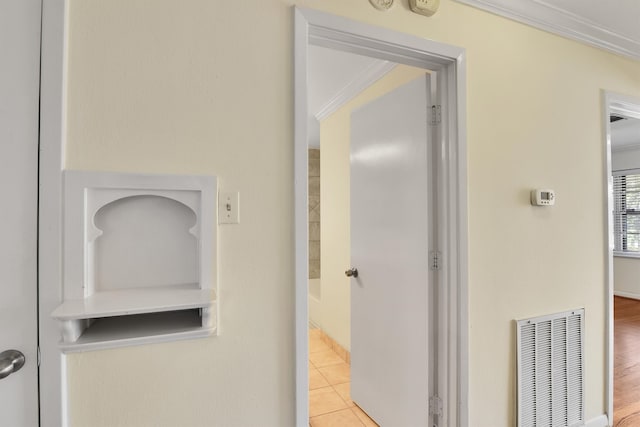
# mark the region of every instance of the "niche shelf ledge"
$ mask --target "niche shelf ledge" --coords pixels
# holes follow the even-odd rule
[[[62,304],[52,313],[52,317],[61,320],[76,320],[105,317],[122,316],[157,312],[172,311],[211,307],[215,302],[215,292],[211,289],[180,289],[160,287],[155,288],[126,289],[117,291],[100,292],[83,299],[66,301]]]
[[[127,316],[120,316],[92,319],[92,323],[77,340],[70,342],[60,342],[59,347],[65,353],[80,352],[149,344],[208,337],[216,333],[216,327],[203,327],[198,310],[182,310],[157,313],[150,313]]]
[[[60,322],[62,331],[61,350],[65,352],[85,351],[204,337],[214,334],[217,330],[216,325],[216,302],[214,289],[185,289],[161,287],[155,288],[128,289],[96,293],[84,299],[64,301],[51,315]]]

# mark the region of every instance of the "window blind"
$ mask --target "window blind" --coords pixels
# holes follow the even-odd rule
[[[640,174],[631,174],[627,175],[613,176],[613,196],[614,244],[614,250],[620,252],[640,252]]]

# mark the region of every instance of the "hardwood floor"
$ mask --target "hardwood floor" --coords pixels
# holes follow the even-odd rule
[[[619,297],[614,297],[614,427],[621,427],[640,426],[640,301]]]

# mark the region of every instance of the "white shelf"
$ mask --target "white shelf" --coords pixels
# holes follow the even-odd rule
[[[186,286],[137,288],[115,291],[99,292],[84,299],[78,300],[67,300],[53,311],[52,317],[61,320],[75,320],[128,315],[211,307],[215,302],[215,292],[211,289],[198,289],[195,284]]]
[[[203,327],[197,310],[182,310],[169,312],[141,314],[130,316],[122,316],[96,319],[75,342],[61,342],[60,347],[63,352],[78,352],[164,342],[189,339],[201,338],[212,335],[217,329]]]
[[[217,331],[217,308],[214,289],[198,289],[196,285],[185,285],[181,286],[138,288],[99,292],[84,299],[66,301],[53,311],[52,316],[61,322],[63,340],[59,346],[65,352],[94,350],[202,337],[210,335]]]

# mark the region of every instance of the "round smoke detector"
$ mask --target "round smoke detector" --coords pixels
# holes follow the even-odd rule
[[[372,5],[377,9],[382,11],[386,11],[390,9],[393,5],[394,4],[394,0],[369,0]]]

